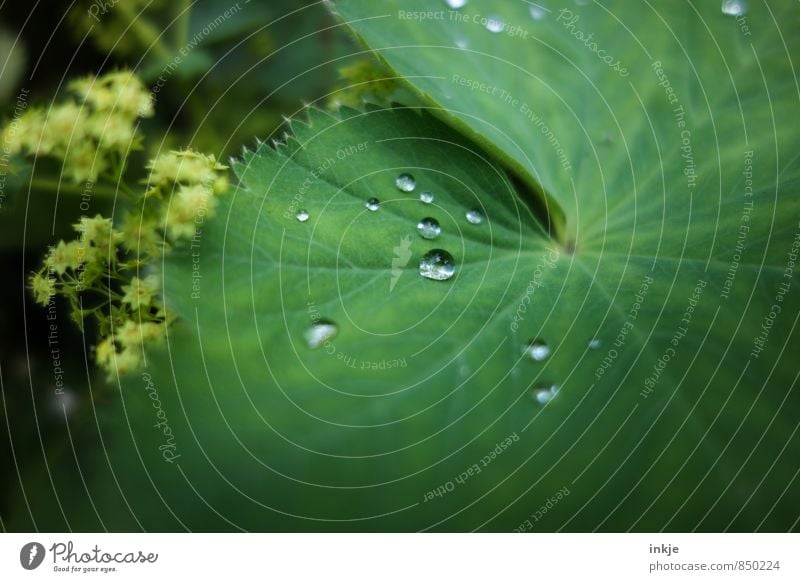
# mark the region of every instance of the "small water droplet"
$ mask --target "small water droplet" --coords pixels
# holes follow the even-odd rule
[[[445,0],[445,2],[449,8],[454,9],[458,9],[462,8],[467,5],[468,0]]]
[[[600,340],[596,338],[591,338],[588,343],[589,350],[590,349],[595,350],[600,348],[601,344]]]
[[[410,192],[414,190],[416,186],[415,178],[410,174],[404,173],[398,176],[395,181],[395,184],[398,189],[404,192]]]
[[[327,320],[321,319],[312,323],[310,327],[306,331],[304,337],[309,348],[316,349],[320,347],[333,338],[338,332],[338,326]]]
[[[558,393],[559,389],[557,385],[553,384],[551,385],[545,385],[535,388],[533,392],[533,399],[539,404],[544,405],[551,401]]]
[[[496,16],[492,16],[488,18],[485,26],[487,30],[493,33],[497,33],[501,32],[506,28],[506,23]]]
[[[543,7],[536,4],[531,4],[529,7],[529,11],[531,16],[534,20],[539,21],[543,20],[546,16],[546,11]]]
[[[376,198],[370,198],[365,204],[365,206],[368,210],[373,212],[378,210],[379,208],[380,203],[378,199]]]
[[[309,218],[309,213],[305,210],[299,210],[296,215],[296,219],[300,222],[306,222]]]
[[[482,223],[483,219],[483,215],[481,211],[477,209],[470,209],[466,214],[466,218],[469,223],[477,225]]]
[[[455,274],[455,262],[451,254],[444,250],[438,249],[433,249],[425,254],[420,261],[419,270],[421,276],[429,279],[442,281],[450,279]]]
[[[420,235],[424,238],[430,240],[435,239],[441,233],[441,229],[440,225],[436,219],[429,217],[427,217],[422,219],[418,222],[417,229]]]
[[[456,46],[461,49],[467,49],[469,45],[466,39],[457,39],[456,42]]]
[[[434,200],[434,196],[431,192],[427,191],[424,191],[420,193],[420,201],[427,204],[431,204]]]
[[[746,0],[723,0],[722,2],[721,9],[724,14],[732,16],[738,16],[742,15],[746,13],[748,9]]]
[[[531,340],[524,348],[522,352],[536,362],[541,362],[547,359],[551,353],[551,347],[544,341],[538,338]]]

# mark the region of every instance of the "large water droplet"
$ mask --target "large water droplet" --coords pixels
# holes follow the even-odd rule
[[[304,335],[306,341],[309,348],[314,349],[319,348],[334,337],[338,332],[338,326],[332,322],[322,319],[313,322]]]
[[[493,33],[497,33],[501,32],[506,28],[506,23],[496,16],[492,16],[488,18],[485,26],[487,30]]]
[[[552,384],[554,385],[546,385],[535,388],[532,395],[534,400],[539,404],[544,405],[551,401],[557,394],[559,390],[558,385]]]
[[[477,225],[482,223],[483,219],[483,215],[481,211],[477,209],[470,209],[466,214],[466,218],[469,223]]]
[[[458,9],[462,8],[467,4],[468,0],[445,0],[445,2],[449,8],[454,9]]]
[[[534,20],[539,21],[543,20],[546,16],[546,11],[543,7],[536,4],[531,4],[529,7],[529,11],[531,16]]]
[[[722,2],[721,9],[724,14],[734,16],[738,16],[742,15],[747,12],[748,7],[746,0],[723,0]]]
[[[375,198],[371,198],[365,203],[365,207],[369,210],[373,212],[378,210],[380,205],[379,199]]]
[[[422,219],[418,222],[417,229],[419,233],[423,238],[431,240],[439,236],[441,229],[440,225],[436,219],[429,217],[427,217]]]
[[[301,222],[306,222],[309,218],[309,213],[305,210],[299,210],[296,215],[296,219]]]
[[[551,347],[544,341],[538,338],[530,341],[524,348],[524,354],[534,361],[537,362],[541,362],[547,359],[551,353]]]
[[[416,185],[415,179],[412,175],[407,173],[403,173],[398,176],[395,181],[395,184],[398,189],[404,192],[410,192],[414,190]]]
[[[420,201],[427,204],[431,204],[434,200],[434,196],[431,192],[427,191],[424,191],[420,193]]]
[[[419,269],[420,275],[426,278],[443,281],[451,278],[454,274],[456,269],[454,260],[451,254],[444,250],[438,249],[433,249],[425,254],[420,261]]]
[[[589,349],[594,350],[599,349],[601,345],[601,341],[599,339],[595,338],[591,338],[588,343],[588,345]]]

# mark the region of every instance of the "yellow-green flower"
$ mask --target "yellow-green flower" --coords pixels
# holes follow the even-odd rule
[[[52,297],[55,293],[55,280],[40,273],[32,274],[30,281],[30,286],[34,294],[36,303],[43,305],[47,305]]]
[[[122,288],[124,294],[122,302],[130,305],[133,310],[149,307],[159,288],[159,281],[156,275],[150,275],[141,280],[137,277],[133,277],[130,285],[123,285]]]
[[[81,265],[83,252],[80,248],[80,244],[77,240],[66,244],[62,239],[57,246],[52,247],[46,261],[47,266],[59,275],[63,275],[67,269],[76,270]]]
[[[107,114],[99,112],[92,115],[87,124],[87,130],[92,137],[96,139],[101,149],[115,150],[124,152],[130,148],[130,145],[135,135],[135,129],[132,121],[128,117],[121,113],[115,111]]]
[[[195,185],[191,186],[181,186],[177,193],[173,198],[171,206],[166,217],[166,227],[171,237],[176,240],[190,238],[195,235],[198,219],[213,216],[217,202],[211,189],[202,185]]]
[[[87,127],[87,114],[83,108],[70,101],[61,105],[55,106],[50,109],[45,120],[45,125],[41,141],[37,150],[42,153],[65,151],[70,146],[80,143],[85,136]]]
[[[153,184],[167,184],[171,182],[178,182],[186,184],[195,184],[212,185],[217,180],[219,172],[228,169],[223,165],[218,163],[213,155],[206,155],[189,150],[184,151],[172,151],[161,155],[150,162],[149,167],[151,171],[149,180]]]
[[[119,351],[108,367],[110,373],[116,372],[120,376],[128,374],[137,370],[141,364],[141,360],[140,349],[132,348]]]
[[[157,230],[157,220],[151,217],[144,217],[134,213],[129,213],[123,220],[120,230],[119,238],[126,250],[136,253],[137,257],[149,255],[156,255],[162,243],[162,236]]]
[[[112,219],[106,218],[99,214],[92,218],[86,217],[82,217],[79,222],[72,226],[81,236],[82,241],[88,244],[91,243],[100,248],[106,248],[110,243],[114,234],[112,224]]]
[[[98,344],[95,351],[95,360],[100,367],[109,368],[116,354],[116,348],[114,340],[112,336],[109,336]]]

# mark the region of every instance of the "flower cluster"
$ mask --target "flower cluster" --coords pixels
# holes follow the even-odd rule
[[[91,76],[73,81],[68,87],[76,98],[46,109],[30,108],[14,124],[4,128],[3,137],[10,153],[36,154],[54,158],[63,162],[63,175],[75,183],[96,182],[106,171],[114,171],[128,152],[140,147],[136,134],[136,119],[153,116],[152,98],[140,81],[131,71],[116,71],[100,77]]]
[[[98,324],[99,342],[95,350],[95,361],[112,376],[135,370],[141,365],[144,345],[160,342],[174,318],[165,308],[161,294],[161,279],[154,266],[173,243],[195,236],[198,224],[214,214],[218,195],[228,189],[227,168],[210,155],[186,150],[167,152],[150,161],[147,167],[150,175],[139,192],[127,187],[118,191],[129,196],[129,206],[118,225],[104,216],[83,217],[73,226],[78,236],[72,241],[61,240],[49,249],[39,270],[31,275],[29,284],[37,304],[47,305],[59,295],[70,304],[73,318],[82,328],[87,317],[93,316]],[[52,132],[77,134],[90,141],[95,151],[91,156],[95,169],[105,153],[117,151],[122,168],[134,136],[133,125],[136,117],[153,115],[152,104],[133,74],[119,72],[99,78],[87,78],[71,83],[71,88],[83,99],[83,104],[66,103],[53,107],[35,137],[25,136],[19,147],[20,151],[42,153],[41,143],[47,144],[50,155],[63,156],[66,171],[71,171],[74,178],[97,179],[97,172],[87,177],[83,160],[72,159],[68,146],[70,139]]]

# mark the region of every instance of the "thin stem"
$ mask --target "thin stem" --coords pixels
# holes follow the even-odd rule
[[[119,2],[116,7],[130,23],[132,29],[139,39],[142,44],[149,49],[151,48],[158,56],[166,60],[172,60],[173,54],[163,41],[161,33],[138,13],[135,10],[133,3],[123,2]]]
[[[193,0],[181,0],[178,4],[178,12],[180,16],[177,26],[177,33],[176,35],[178,43],[178,47],[185,47],[188,41],[191,10],[190,8]]]
[[[42,190],[70,194],[81,195],[86,194],[106,196],[112,198],[118,196],[118,191],[110,186],[99,185],[95,184],[90,188],[84,186],[65,183],[58,180],[46,178],[34,178],[30,180],[30,185],[32,189]]]

